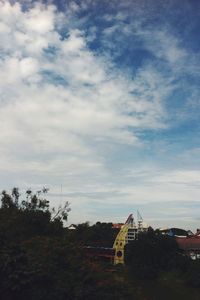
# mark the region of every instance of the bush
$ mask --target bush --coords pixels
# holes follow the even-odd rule
[[[138,240],[133,241],[125,246],[125,263],[129,268],[131,272],[140,278],[145,279],[152,279],[157,277],[161,270],[168,271],[172,269],[177,267],[177,258],[179,258],[179,251],[178,246],[176,242],[172,237],[160,235],[152,231],[150,232],[140,234]]]

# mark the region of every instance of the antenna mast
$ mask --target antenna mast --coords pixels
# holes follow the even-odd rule
[[[137,213],[138,227],[138,232],[144,231],[143,230],[143,219],[141,215],[137,209]]]

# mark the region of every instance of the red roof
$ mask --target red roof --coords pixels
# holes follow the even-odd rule
[[[178,238],[177,236],[176,240],[180,248],[180,249],[187,250],[200,250],[200,236],[198,235],[193,235],[195,236],[191,236],[184,238]]]
[[[112,228],[122,229],[120,228],[125,224],[121,223],[113,223],[112,226]]]

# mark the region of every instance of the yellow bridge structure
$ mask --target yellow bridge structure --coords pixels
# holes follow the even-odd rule
[[[102,259],[105,258],[110,260],[115,265],[120,264],[124,264],[124,259],[125,245],[129,243],[129,242],[137,239],[140,232],[146,231],[147,227],[148,226],[144,226],[142,216],[137,211],[137,227],[134,221],[133,214],[130,214],[126,221],[121,227],[120,231],[117,235],[112,248],[99,247],[95,247],[89,246],[85,247],[86,252],[88,256],[88,257],[95,258],[93,257]]]
[[[126,244],[133,240],[137,239],[138,237],[138,233],[142,231],[144,231],[143,224],[143,220],[139,212],[137,212],[138,216],[138,226],[136,226],[134,221],[133,214],[130,214],[125,223],[121,228],[117,236],[113,245],[113,249],[115,250],[114,261],[114,263],[115,265],[120,264],[124,264],[124,249]]]

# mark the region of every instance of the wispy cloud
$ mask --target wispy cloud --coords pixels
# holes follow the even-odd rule
[[[187,119],[186,111],[190,111],[191,100],[197,109],[199,93],[194,82],[191,84],[194,88],[192,94],[190,83],[186,83],[189,77],[197,79],[199,75],[198,56],[185,46],[180,37],[164,24],[159,29],[153,24],[145,23],[146,18],[138,3],[135,16],[127,9],[131,4],[127,0],[120,9],[117,5],[114,14],[104,10],[101,19],[96,12],[97,1],[85,1],[80,4],[70,1],[63,5],[64,9],[60,11],[52,2],[47,4],[18,1],[0,1],[0,87],[1,91],[0,104],[0,122],[1,134],[0,147],[1,161],[0,172],[2,188],[18,185],[23,187],[44,184],[50,185],[53,194],[58,185],[62,184],[67,187],[69,199],[78,210],[84,202],[86,219],[92,218],[97,203],[113,205],[113,215],[119,215],[119,207],[125,205],[128,210],[135,206],[155,201],[162,203],[169,200],[189,202],[190,197],[198,199],[198,171],[191,165],[192,151],[177,154],[167,137],[163,143],[162,136]],[[174,95],[176,90],[182,90],[183,105],[178,102]],[[180,168],[181,156],[187,155],[187,168]],[[180,116],[178,120],[173,119],[174,111]],[[165,162],[164,155],[168,155],[168,167]],[[74,213],[74,218],[79,219],[78,214]]]
[[[30,151],[44,144],[44,150],[50,153],[57,143],[57,151],[68,147],[63,136],[67,138],[73,136],[76,141],[91,135],[95,140],[108,138],[127,143],[138,141],[134,133],[127,130],[127,126],[139,128],[159,126],[159,113],[161,109],[159,102],[155,103],[148,98],[148,93],[142,93],[144,88],[140,78],[134,82],[112,69],[111,62],[102,57],[96,56],[88,49],[84,35],[80,30],[69,30],[67,38],[63,40],[56,28],[56,19],[60,17],[59,13],[51,6],[45,7],[37,5],[27,11],[23,12],[18,4],[12,6],[7,3],[1,3],[2,30],[1,35],[3,40],[7,42],[2,44],[1,75],[1,85],[3,89],[3,94],[6,99],[1,108],[3,112],[1,122],[7,125],[7,130],[4,131],[4,142],[9,143],[17,142],[20,146],[26,144],[30,146]],[[135,97],[134,90],[142,95]],[[9,117],[11,118],[11,122],[6,124]],[[149,81],[154,80],[149,77]],[[78,135],[83,136],[78,139]]]

